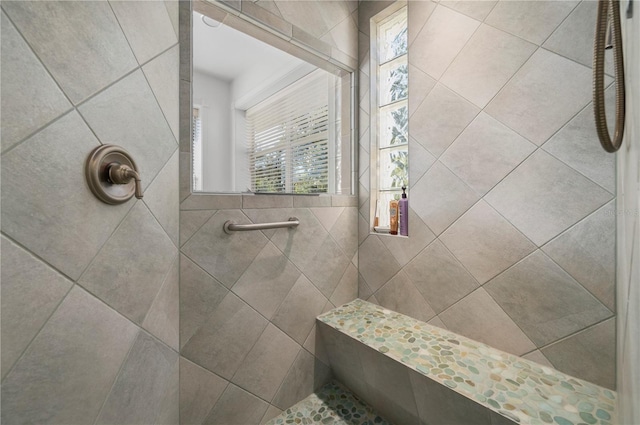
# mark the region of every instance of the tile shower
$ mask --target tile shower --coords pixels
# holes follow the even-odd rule
[[[6,423],[261,423],[303,398],[330,379],[329,361],[316,334],[314,317],[357,296],[499,348],[610,388],[615,388],[614,230],[616,193],[613,157],[602,155],[590,137],[590,28],[580,23],[593,19],[593,2],[550,2],[544,11],[538,2],[439,2],[409,2],[411,150],[411,239],[398,239],[369,235],[368,102],[367,84],[360,84],[360,197],[262,198],[251,196],[197,196],[188,194],[188,121],[178,119],[178,91],[190,87],[178,63],[185,40],[177,22],[191,14],[176,2],[2,2],[2,420]],[[384,8],[389,2],[293,2],[260,0],[245,7],[257,16],[270,13],[291,24],[292,34],[344,61],[356,62],[362,82],[368,78],[368,18]],[[98,144],[116,142],[131,151],[144,169],[144,199],[106,208],[90,194],[81,171],[88,152]],[[284,220],[294,214],[305,224],[293,233],[282,230],[224,236],[223,221],[251,222]],[[539,85],[563,99],[548,105],[531,89]],[[620,365],[630,370],[630,343],[619,347]],[[618,294],[624,305],[623,336],[632,342],[624,295]],[[623,205],[632,208],[638,195],[628,183]],[[501,67],[480,66],[478,57],[493,58]],[[626,380],[621,392],[633,394],[633,381]],[[541,112],[520,120],[525,108]],[[638,158],[636,147],[624,158]],[[632,180],[633,165],[624,168]]]

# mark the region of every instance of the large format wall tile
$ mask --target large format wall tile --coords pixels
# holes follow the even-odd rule
[[[179,351],[179,270],[179,257],[176,257],[171,268],[143,323],[143,327],[173,349]]]
[[[610,311],[541,251],[536,252],[485,285],[486,290],[538,347],[543,346],[612,316]]]
[[[426,322],[436,315],[434,311],[421,293],[407,276],[404,271],[400,271],[381,288],[375,294],[377,300],[386,307]]]
[[[401,269],[400,265],[380,240],[379,236],[369,235],[367,239],[359,246],[359,257],[358,261],[360,273],[370,288],[375,292]]]
[[[113,235],[104,246],[79,281],[80,284],[136,323],[141,324],[149,310],[161,287],[177,254],[174,245],[143,203],[138,201]]]
[[[440,160],[445,165],[480,195],[484,195],[515,168],[536,149],[534,145],[482,111],[476,118],[463,132],[443,155]]]
[[[2,33],[1,38],[1,61],[2,65],[1,82],[2,91],[1,102],[2,111],[1,122],[2,150],[6,150],[71,107],[70,103],[5,15],[2,11],[1,16]]]
[[[542,144],[587,104],[591,98],[591,84],[592,74],[590,69],[543,49],[538,49],[497,96],[491,102],[486,108],[486,112],[539,146]],[[528,2],[502,2],[499,4],[519,4]],[[565,4],[569,2],[563,2],[550,2],[550,4]]]
[[[64,1],[32,2],[15,1],[3,3],[3,7],[27,41],[70,99],[76,104],[105,87],[135,68],[136,62],[110,6],[106,1],[92,2],[68,2]]]
[[[144,202],[177,247],[179,243],[179,211],[175,206],[178,202],[179,190],[177,177],[179,168],[179,154],[177,149],[172,156],[147,189],[144,194]]]
[[[483,288],[479,288],[439,315],[440,319],[445,323],[447,329],[487,344],[491,346],[517,355],[521,355],[529,352],[536,348],[534,344]]]
[[[138,424],[142,425],[154,423],[162,409],[166,393],[179,383],[172,381],[173,371],[178,368],[178,354],[163,344],[141,331],[138,336],[126,360],[98,418],[95,424]]]
[[[408,215],[410,226],[408,230],[411,236],[409,238],[381,237],[381,240],[401,266],[405,265],[410,261],[421,251],[435,239],[435,236],[418,215],[417,215],[410,206]]]
[[[267,410],[269,404],[231,383],[224,392],[203,423],[207,425],[230,424],[258,424]]]
[[[539,150],[535,153],[491,191],[485,198],[488,202],[532,241],[540,246],[611,199],[611,194],[543,151]]]
[[[443,76],[441,82],[479,107],[484,108],[489,102],[525,62],[535,50],[536,46],[521,39],[487,25],[482,24],[456,58]],[[477,3],[481,4],[489,2],[482,1]]]
[[[475,278],[478,282],[482,284],[514,264],[535,250],[536,246],[523,235],[484,201],[480,201],[447,230],[441,236],[441,240]]]
[[[107,207],[90,192],[84,180],[84,162],[90,151],[100,144],[76,112],[71,112],[2,156],[2,225],[3,231],[28,249],[71,278],[77,279],[132,206],[133,202]]]
[[[485,0],[481,1],[471,0],[442,0],[441,4],[480,21],[483,21],[493,9],[498,2],[497,0]]]
[[[201,425],[213,407],[228,385],[227,381],[193,363],[180,356],[180,424]]]
[[[19,362],[2,383],[2,422],[7,423],[47,423],[70,424],[92,422],[97,415],[136,336],[137,328],[130,322],[77,286],[72,290],[27,350]]]
[[[133,51],[139,63],[143,64],[178,41],[167,9],[163,2],[159,1],[112,1],[110,3]]]
[[[439,314],[450,306],[470,293],[479,286],[477,282],[452,255],[439,240],[436,240],[407,265],[404,270],[411,281],[415,284],[429,304]]]
[[[71,287],[73,283],[23,249],[2,236],[1,286],[2,308],[1,312],[2,334],[2,374],[3,378],[62,300]]]
[[[409,57],[409,62],[419,68],[435,79],[439,79],[478,27],[480,22],[445,7],[439,5],[431,15],[427,23],[416,37],[412,45],[412,53]]]
[[[146,189],[177,148],[177,144],[157,102],[142,72],[136,71],[90,100],[78,109],[94,132],[102,141],[118,145],[128,150],[138,165],[142,180],[142,186]],[[114,120],[119,125],[114,125]]]
[[[286,409],[292,406],[298,402],[303,394],[310,394],[328,382],[331,376],[330,368],[315,357],[305,350],[301,349],[281,385],[272,403],[282,409]]]
[[[559,2],[551,1],[500,1],[491,12],[486,19],[486,23],[516,35],[539,45],[543,42],[569,14],[578,2],[576,1],[563,1]]]

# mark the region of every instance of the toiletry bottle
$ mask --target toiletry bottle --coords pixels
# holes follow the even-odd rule
[[[408,201],[406,193],[406,187],[402,186],[403,193],[401,198],[399,201],[399,233],[404,236],[408,236]]]
[[[398,233],[398,211],[399,201],[394,199],[390,201],[390,234],[395,235],[399,234]]]

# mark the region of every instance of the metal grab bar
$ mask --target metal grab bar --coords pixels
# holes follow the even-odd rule
[[[298,217],[290,217],[288,221],[282,222],[265,223],[255,224],[235,224],[233,221],[229,220],[224,223],[223,228],[225,233],[230,234],[234,231],[244,231],[263,230],[280,228],[284,228],[297,227],[300,223]]]

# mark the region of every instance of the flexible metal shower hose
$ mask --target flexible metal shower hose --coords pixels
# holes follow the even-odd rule
[[[599,0],[596,27],[594,46],[593,71],[593,100],[596,128],[602,147],[608,152],[613,153],[620,149],[622,143],[625,119],[625,93],[624,70],[619,5],[619,0]],[[607,22],[611,17],[612,42],[613,46],[616,90],[615,115],[615,129],[612,141],[608,130],[605,109],[604,76],[604,64],[607,30]]]

